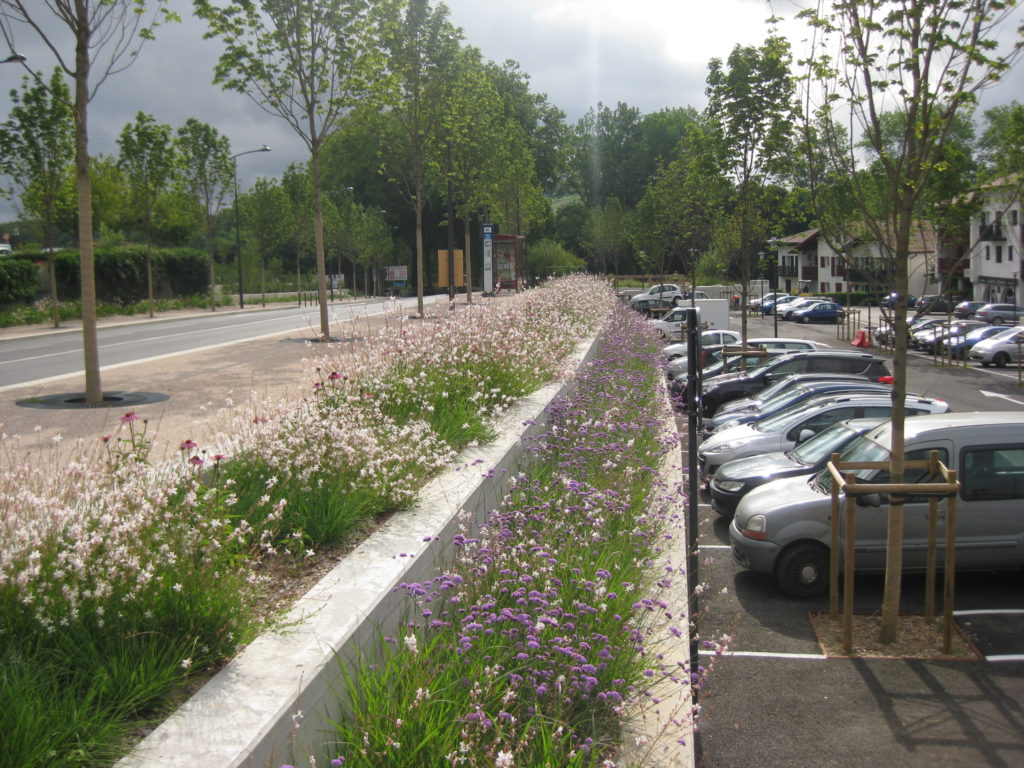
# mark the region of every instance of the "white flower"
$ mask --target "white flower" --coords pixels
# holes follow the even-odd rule
[[[510,751],[498,751],[495,762],[495,768],[513,768],[514,764],[513,759],[513,753]]]
[[[417,638],[411,633],[404,638],[404,642],[406,647],[411,653],[416,654],[418,650]]]

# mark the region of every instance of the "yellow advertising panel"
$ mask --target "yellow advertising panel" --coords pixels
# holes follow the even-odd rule
[[[448,264],[448,250],[438,250],[438,286],[444,288],[449,287]],[[464,273],[463,250],[459,249],[454,251],[454,266],[455,278],[454,287],[461,288],[464,284]]]

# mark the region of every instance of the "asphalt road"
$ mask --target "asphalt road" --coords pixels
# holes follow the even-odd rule
[[[97,330],[101,370],[250,341],[288,334],[313,340],[319,336],[319,316],[317,306],[301,307],[290,305],[253,311],[235,312],[228,310],[193,314],[183,317],[102,326]],[[50,381],[81,373],[83,364],[81,329],[73,328],[0,340],[0,391],[41,381]],[[334,303],[329,312],[332,327],[339,327],[350,321],[378,316],[399,306],[404,309],[415,308],[415,299],[382,300],[373,299]]]
[[[696,765],[706,768],[773,768],[803,766],[934,768],[941,766],[991,766],[1009,768],[1024,764],[1024,578],[1019,574],[974,573],[957,575],[955,622],[979,652],[975,661],[826,658],[815,634],[810,612],[827,609],[827,598],[802,602],[782,596],[771,578],[743,570],[732,562],[728,542],[728,521],[715,513],[705,495],[698,504],[701,596],[696,610],[701,637],[715,642],[730,637],[724,653],[704,649],[701,661],[711,669],[700,699]],[[1024,389],[1018,388],[1016,370],[936,368],[926,356],[912,355],[908,365],[910,389],[949,401],[954,410],[1024,410]],[[876,613],[881,607],[883,580],[880,576],[858,576],[856,584],[856,613]],[[779,335],[816,339],[846,349],[850,343],[837,340],[835,327],[797,325],[780,322]],[[904,578],[902,613],[923,613],[924,577]],[[771,321],[752,320],[749,335],[772,335]]]

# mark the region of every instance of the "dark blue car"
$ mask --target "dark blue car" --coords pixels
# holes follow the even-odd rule
[[[842,306],[833,302],[820,302],[811,306],[792,311],[791,319],[798,322],[808,323],[813,322],[823,322],[838,323],[845,316],[846,312]]]
[[[965,336],[955,336],[943,344],[943,348],[948,344],[950,357],[962,359],[968,356],[972,347],[977,343],[985,339],[1004,331],[1006,327],[998,326],[982,326],[971,331]]]

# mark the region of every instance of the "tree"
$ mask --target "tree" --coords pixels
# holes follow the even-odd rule
[[[763,188],[776,172],[791,140],[794,82],[790,72],[790,48],[786,40],[773,34],[759,47],[735,46],[725,65],[718,59],[711,60],[707,82],[708,106],[705,113],[710,125],[715,127],[723,143],[722,153],[735,190],[735,198],[730,219],[737,228],[736,275],[741,285],[741,302],[746,307],[748,286],[756,264],[757,255],[769,235],[762,209]],[[746,313],[742,317],[742,336],[746,338]]]
[[[458,33],[447,20],[447,7],[430,8],[429,0],[407,0],[398,23],[389,26],[384,39],[390,87],[384,97],[387,108],[383,137],[383,157],[385,169],[415,212],[416,273],[417,277],[417,312],[422,317],[424,309],[424,269],[423,216],[430,179],[430,155],[442,124],[448,92],[446,85],[458,48]]]
[[[59,204],[67,198],[67,182],[74,153],[74,138],[69,89],[59,68],[54,70],[48,86],[33,85],[29,78],[24,79],[21,92],[10,91],[12,106],[9,117],[0,127],[0,173],[6,174],[21,191],[22,209],[39,217],[43,224],[43,246],[50,253],[49,266],[53,326],[59,328],[59,312],[55,264],[51,249],[55,246],[53,231]]]
[[[1008,52],[1000,52],[999,33],[1016,3],[999,0],[918,0],[912,4],[885,0],[835,0],[827,11],[811,9],[801,14],[818,33],[821,47],[809,56],[804,124],[817,126],[815,146],[826,151],[837,166],[859,168],[858,150],[839,127],[849,121],[858,126],[871,149],[876,169],[870,174],[855,174],[849,199],[864,217],[865,225],[892,261],[893,287],[900,297],[894,314],[896,343],[894,366],[891,455],[891,482],[900,483],[904,477],[904,402],[906,390],[906,305],[910,242],[918,210],[959,115],[971,111],[981,91],[1000,78],[1016,60],[1023,40],[1019,29]],[[887,643],[896,640],[902,569],[903,504],[895,495],[890,503],[881,639]],[[884,115],[894,110],[901,113],[894,134]]]
[[[216,67],[215,82],[250,96],[263,110],[284,120],[309,149],[321,338],[329,339],[322,187],[320,158],[323,141],[346,112],[369,97],[372,80],[381,67],[376,35],[385,3],[374,0],[238,0],[219,7],[209,0],[193,0],[197,13],[211,25],[206,37],[220,37],[227,48]]]
[[[141,217],[146,243],[147,292],[150,318],[154,316],[154,301],[152,255],[152,246],[154,230],[154,215],[157,199],[172,181],[177,161],[171,126],[164,124],[157,124],[151,116],[139,111],[134,123],[125,126],[119,137],[120,157],[119,164],[126,173],[131,191],[132,209]]]
[[[290,236],[295,257],[297,301],[301,307],[302,301],[302,256],[315,248],[315,244],[309,242],[312,208],[311,202],[312,186],[308,171],[303,167],[294,163],[289,165],[282,176],[282,188],[288,201],[288,218],[293,226]]]
[[[217,215],[223,206],[225,197],[233,184],[235,170],[227,138],[220,135],[216,128],[190,117],[177,132],[177,150],[181,160],[181,179],[204,216],[204,234],[210,272],[210,311],[216,310],[216,277],[214,247],[214,239]]]
[[[41,4],[34,0],[0,0],[0,9],[8,22],[25,25],[37,34],[56,59],[60,68],[74,81],[75,172],[78,207],[78,225],[86,402],[95,405],[103,401],[98,352],[90,163],[88,143],[88,105],[107,78],[127,68],[139,53],[136,46],[153,37],[155,29],[163,22],[178,20],[177,15],[167,9],[168,0],[85,0],[49,0]],[[56,36],[51,36],[52,16],[71,33],[75,41],[73,57],[59,47]],[[14,27],[2,24],[0,30],[10,50],[15,50]],[[99,75],[92,80],[94,70]]]
[[[590,247],[596,262],[595,266],[603,275],[608,273],[610,263],[612,274],[618,275],[621,260],[628,250],[630,243],[629,234],[631,225],[629,212],[625,211],[617,197],[609,197],[602,208],[593,208],[586,230]]]
[[[241,209],[247,228],[253,232],[256,241],[260,264],[260,280],[262,303],[266,305],[266,271],[270,254],[290,241],[296,228],[292,215],[290,202],[282,186],[274,180],[259,178],[245,197],[247,203]]]

